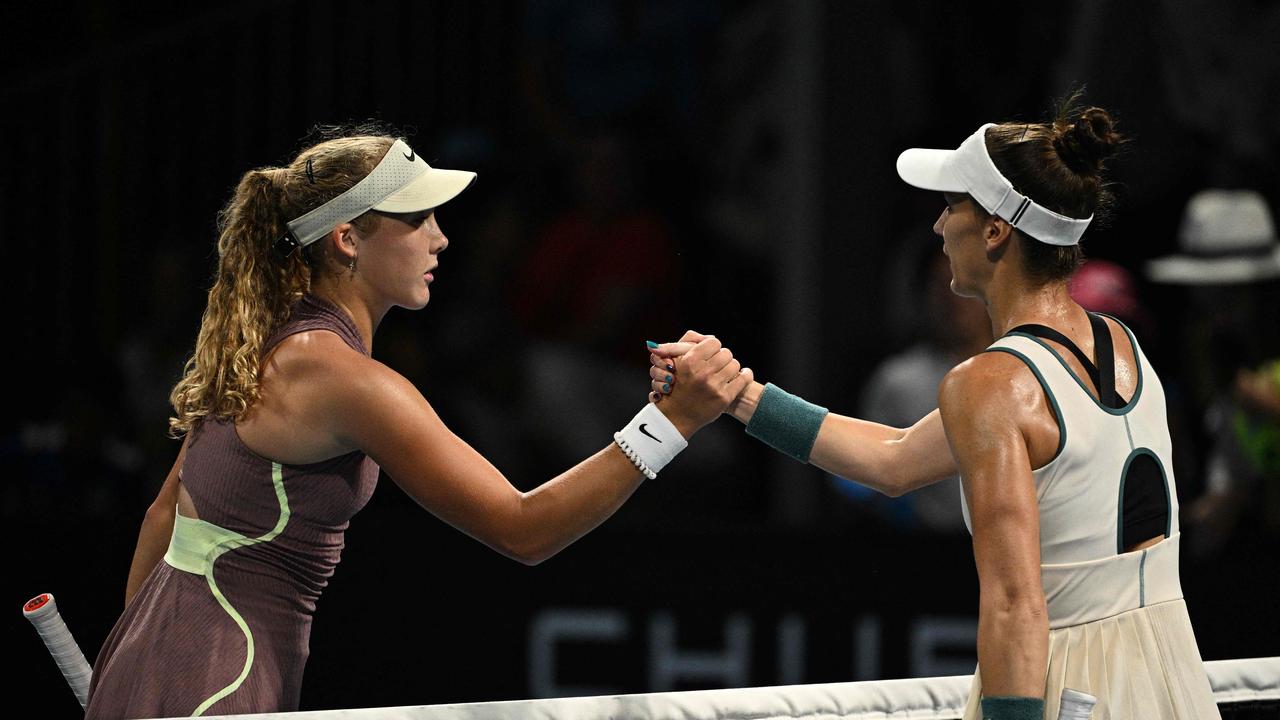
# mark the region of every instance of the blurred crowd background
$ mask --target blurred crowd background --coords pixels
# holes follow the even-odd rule
[[[168,394],[192,348],[215,261],[214,217],[245,170],[288,162],[320,125],[374,119],[403,134],[432,165],[478,170],[479,182],[437,215],[450,240],[425,312],[392,311],[377,334],[373,355],[413,380],[444,419],[520,487],[532,487],[607,444],[647,394],[647,340],[673,340],[688,328],[718,335],[758,376],[841,412],[905,426],[933,408],[940,376],[991,341],[982,306],[948,293],[949,270],[930,229],[944,203],[897,180],[892,163],[905,147],[954,147],[983,121],[1044,120],[1055,99],[1085,85],[1085,101],[1111,110],[1132,142],[1112,164],[1118,207],[1084,238],[1090,263],[1071,286],[1080,302],[1130,322],[1167,391],[1183,529],[1183,584],[1205,659],[1280,654],[1280,367],[1280,245],[1272,218],[1280,205],[1280,4],[1171,0],[1042,4],[665,0],[463,2],[254,0],[200,5],[86,2],[3,9],[7,54],[0,71],[7,164],[0,200],[7,221],[10,394],[0,431],[0,518],[12,531],[6,638],[30,660],[14,682],[61,713],[76,709],[17,607],[34,593],[53,591],[90,661],[119,612],[136,531],[178,448],[167,436]],[[977,588],[954,480],[893,500],[769,452],[727,417],[697,436],[686,453],[601,528],[540,568],[517,567],[420,511],[387,479],[349,530],[347,555],[318,611],[303,708],[474,701],[582,691],[618,692],[970,672]]]

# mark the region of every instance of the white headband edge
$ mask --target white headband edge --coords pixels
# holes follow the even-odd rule
[[[287,222],[288,230],[299,247],[304,247],[323,237],[337,224],[349,221],[368,211],[430,169],[403,140],[397,139],[372,171],[349,189],[299,217]],[[404,179],[392,182],[393,174],[408,173]]]

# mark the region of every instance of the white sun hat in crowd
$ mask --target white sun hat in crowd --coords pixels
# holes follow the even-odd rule
[[[1280,241],[1265,199],[1257,191],[1245,190],[1206,189],[1195,194],[1186,206],[1179,231],[1180,254],[1158,258],[1147,263],[1146,272],[1151,281],[1170,284],[1211,285],[1239,284],[1280,278]]]

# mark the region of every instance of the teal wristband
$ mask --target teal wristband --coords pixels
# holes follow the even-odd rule
[[[1044,712],[1044,702],[1042,698],[1008,696],[1000,697],[983,697],[981,703],[983,720],[1043,720]]]
[[[753,416],[746,426],[747,433],[779,451],[803,463],[807,463],[823,421],[828,413],[827,409],[808,402],[769,383],[765,387]]]

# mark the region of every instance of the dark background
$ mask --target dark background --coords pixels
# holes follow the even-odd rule
[[[1143,283],[1142,262],[1174,251],[1183,206],[1203,187],[1253,188],[1280,202],[1280,5],[1270,2],[983,3],[706,1],[471,3],[257,0],[185,9],[169,4],[58,3],[3,9],[4,185],[9,401],[2,424],[0,510],[18,572],[5,572],[6,648],[21,664],[5,680],[45,713],[73,716],[75,703],[18,607],[33,594],[51,591],[90,661],[118,614],[138,525],[178,449],[166,435],[167,395],[192,347],[214,265],[214,216],[246,169],[288,162],[316,124],[375,119],[397,128],[432,165],[478,170],[480,182],[438,214],[451,242],[425,313],[392,312],[379,330],[374,355],[414,380],[448,424],[527,490],[607,443],[645,399],[647,359],[641,341],[674,339],[687,327],[718,334],[764,379],[851,414],[874,367],[918,337],[929,319],[901,259],[930,251],[940,199],[901,184],[892,165],[904,147],[954,147],[983,121],[1042,120],[1054,99],[1085,83],[1087,101],[1113,110],[1132,144],[1112,165],[1119,206],[1110,225],[1089,230],[1085,251],[1133,270],[1149,321],[1139,334],[1170,395],[1183,509],[1204,492],[1202,415],[1232,369],[1278,356],[1275,283],[1227,291],[1213,301],[1247,319],[1220,343],[1195,345],[1197,292]],[[621,692],[964,673],[973,666],[972,639],[947,633],[976,623],[977,589],[966,535],[898,523],[892,504],[852,500],[836,480],[771,453],[727,418],[695,439],[689,451],[599,530],[538,568],[519,567],[420,511],[387,479],[350,528],[345,557],[317,611],[303,709],[514,699],[536,695],[534,628],[556,612],[613,618],[609,638],[561,643],[556,685],[574,692]],[[1183,584],[1204,658],[1212,659],[1280,654],[1277,514],[1250,500],[1232,524],[1209,532],[1184,521]],[[666,646],[655,637],[673,621],[678,653],[713,655],[721,671],[655,680]],[[943,651],[917,654],[920,637],[941,637]],[[572,232],[583,216],[600,221],[595,235]]]

